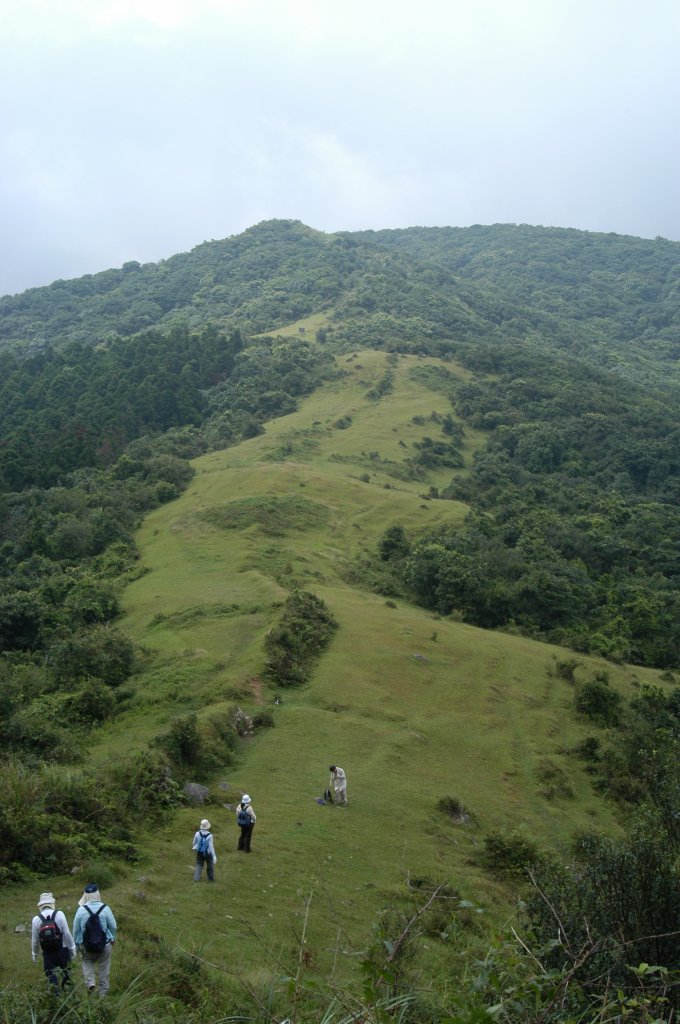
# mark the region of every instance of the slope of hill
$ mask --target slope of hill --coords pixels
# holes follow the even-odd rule
[[[353,993],[437,885],[445,886],[438,913],[427,918],[398,984],[423,1002],[413,1021],[438,1019],[503,918],[510,919],[522,869],[542,848],[556,855],[553,900],[567,900],[571,839],[595,827],[613,840],[582,839],[578,870],[591,854],[593,904],[602,892],[595,957],[579,1010],[628,982],[629,954],[660,966],[677,960],[673,928],[680,906],[677,827],[680,618],[677,296],[677,245],[515,226],[323,235],[294,222],[271,222],[148,268],[134,265],[1,301],[0,505],[0,736],[8,754],[0,763],[0,877],[4,920],[23,921],[37,888],[53,886],[70,913],[83,882],[95,876],[120,914],[117,991],[149,964],[140,990],[159,1001],[148,1021],[218,1019],[228,1010],[253,1019],[319,1020],[337,985]],[[213,822],[219,856],[216,887],[191,885],[190,836],[205,810]],[[21,935],[0,929],[0,980],[16,980],[26,1022],[35,1004],[22,998],[30,969]],[[252,857],[236,855],[233,804],[247,788],[259,813]],[[351,803],[347,811],[318,804],[331,760],[348,770]],[[208,808],[179,807],[175,780],[207,783]],[[558,981],[573,991],[571,967],[560,962],[551,917],[542,932]],[[641,943],[668,920],[666,946]],[[641,824],[620,831],[623,809],[639,812]],[[307,672],[305,686],[283,685]]]
[[[44,878],[72,911],[84,876],[101,870],[121,927],[114,974],[120,990],[152,956],[159,976],[146,984],[162,991],[182,955],[208,962],[194,981],[210,1006],[240,1006],[245,990],[265,995],[283,970],[294,970],[302,933],[309,974],[339,985],[352,978],[380,911],[407,904],[414,880],[445,883],[456,896],[450,936],[429,935],[418,970],[439,986],[451,972],[451,936],[461,929],[481,938],[499,913],[508,913],[512,890],[482,868],[483,836],[513,830],[552,849],[564,849],[575,831],[591,827],[615,830],[612,808],[597,797],[574,747],[593,729],[573,712],[573,687],[556,669],[569,653],[515,636],[481,631],[367,590],[362,565],[392,523],[413,530],[461,522],[468,509],[457,502],[430,501],[423,491],[449,481],[451,470],[432,469],[419,481],[395,473],[414,446],[450,408],[447,400],[412,374],[417,365],[445,369],[436,359],[406,356],[393,366],[393,387],[378,401],[367,396],[390,366],[384,353],[365,351],[341,359],[342,376],[305,399],[297,412],[270,422],[262,435],[196,461],[196,476],[182,497],[148,515],[138,536],[143,572],[123,593],[123,625],[144,654],[125,710],[95,734],[90,757],[102,765],[130,756],[195,713],[200,729],[233,720],[234,709],[272,715],[273,727],[241,741],[234,764],[225,746],[223,766],[209,772],[188,760],[183,775],[210,786],[209,807],[180,809],[165,826],[137,837],[144,856],[136,871],[89,863],[72,876]],[[321,596],[339,624],[307,687],[281,691],[267,681],[264,643],[288,591],[296,586]],[[215,888],[193,887],[190,845],[197,819],[206,812],[212,822],[218,853]],[[233,806],[244,790],[251,793],[258,816],[251,858],[236,853]],[[350,805],[347,810],[318,805],[330,762],[342,763],[348,773]],[[19,981],[29,977],[22,948],[4,932],[2,958]],[[3,894],[4,918],[21,920],[36,884]],[[626,693],[635,682],[659,680],[657,672],[608,667],[614,686]],[[447,798],[459,799],[471,815],[467,824],[454,823],[438,805]],[[586,680],[604,668],[601,660],[582,657],[576,675]],[[464,477],[479,439],[471,434],[464,452]],[[466,370],[448,362],[447,369],[465,379]],[[477,924],[470,903],[484,911]]]

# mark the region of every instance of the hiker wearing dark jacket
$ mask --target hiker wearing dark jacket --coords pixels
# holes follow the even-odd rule
[[[236,821],[240,828],[240,834],[238,844],[238,850],[242,850],[247,853],[251,853],[251,842],[253,829],[256,821],[256,816],[253,808],[251,804],[251,799],[248,794],[244,794],[240,803],[236,809]]]
[[[31,941],[33,962],[38,963],[38,953],[42,952],[43,966],[46,977],[57,992],[59,989],[58,971],[61,975],[61,988],[65,988],[70,983],[69,968],[70,961],[76,956],[76,947],[64,913],[56,910],[56,900],[51,892],[45,892],[40,895],[37,906],[39,913],[33,918]]]
[[[111,909],[102,900],[96,884],[92,883],[87,885],[79,901],[79,907],[74,918],[73,935],[75,945],[82,954],[82,965],[84,978],[89,994],[93,994],[98,984],[100,997],[104,997],[109,992],[109,978],[113,945],[116,938],[117,924]],[[90,931],[95,931],[89,920],[94,917],[97,919],[102,931],[102,948],[98,950],[88,949],[91,944]]]
[[[204,863],[206,865],[208,882],[214,882],[214,865],[217,859],[209,820],[202,819],[199,830],[195,832],[192,848],[196,853],[196,865],[194,873],[194,881],[200,882]]]

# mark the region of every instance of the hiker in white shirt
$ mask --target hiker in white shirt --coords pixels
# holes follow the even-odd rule
[[[39,911],[32,921],[31,947],[33,960],[36,964],[41,951],[45,976],[57,992],[59,988],[59,980],[57,971],[61,973],[61,986],[63,990],[70,983],[69,964],[76,954],[76,946],[63,911],[57,911],[55,896],[50,892],[45,892],[40,895],[37,906]]]
[[[330,775],[330,785],[334,794],[333,802],[337,805],[347,805],[347,785],[346,776],[344,770],[338,766],[332,765],[329,767]]]

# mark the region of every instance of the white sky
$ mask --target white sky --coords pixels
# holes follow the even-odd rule
[[[511,221],[680,239],[680,132],[680,2],[674,0],[312,0],[0,0],[0,295],[120,265],[127,260],[156,261],[272,217],[294,218],[322,231]]]

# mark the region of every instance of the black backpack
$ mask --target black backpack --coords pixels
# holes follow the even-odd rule
[[[86,903],[85,908],[89,916],[85,924],[83,932],[83,943],[85,951],[91,954],[99,954],[103,952],[107,943],[106,933],[100,921],[99,916],[106,904],[102,904],[95,913]]]
[[[38,915],[43,923],[40,925],[38,933],[40,947],[44,950],[54,950],[62,947],[62,934],[53,917],[46,917],[40,912]]]
[[[250,815],[248,814],[247,807],[248,805],[245,806],[241,805],[237,812],[237,824],[244,827],[252,825],[252,820]]]

